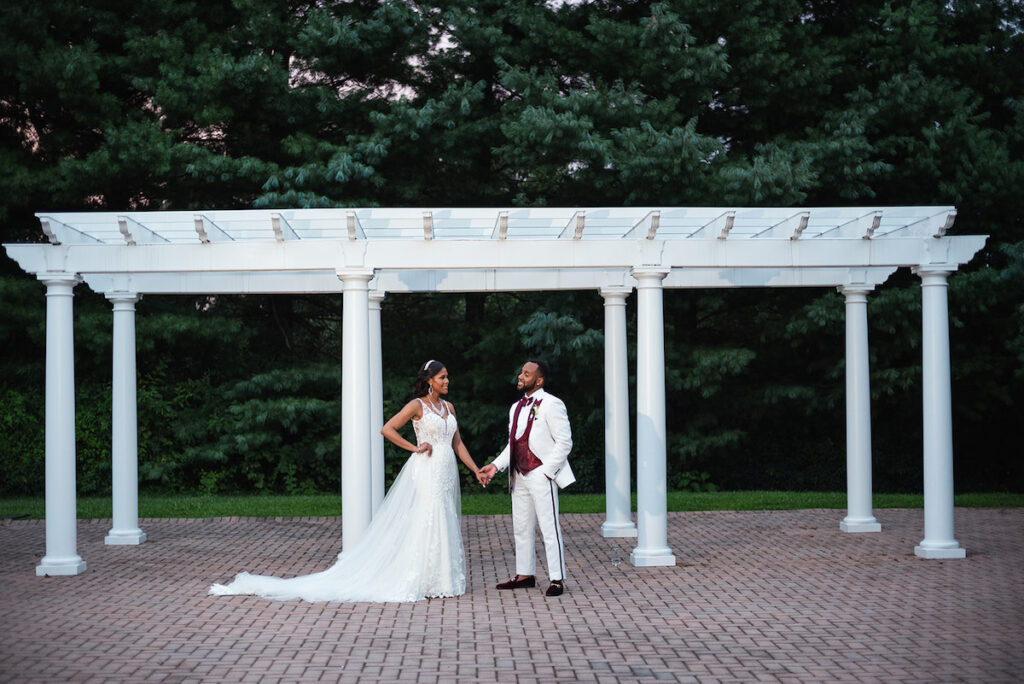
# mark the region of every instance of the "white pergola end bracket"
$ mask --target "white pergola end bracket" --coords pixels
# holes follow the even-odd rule
[[[570,239],[578,241],[582,239],[585,223],[585,210],[577,210],[570,219],[558,236],[561,239]]]
[[[275,237],[278,242],[283,242],[291,240],[299,240],[300,238],[285,217],[276,211],[271,214],[271,222]]]
[[[799,217],[799,221],[798,225],[789,239],[792,240],[798,240],[806,229],[808,225],[810,215],[809,211],[799,212],[795,218]]]
[[[194,221],[195,229],[201,243],[204,244],[209,244],[210,240],[205,228],[205,218],[201,215],[198,214],[194,216]]]
[[[203,214],[195,214],[193,218],[197,234],[202,244],[209,244],[214,241],[221,242],[234,242],[235,239],[208,217]]]
[[[861,238],[871,240],[881,223],[882,213],[881,211],[875,211],[871,216],[871,225],[866,229],[865,233]]]
[[[934,233],[933,237],[938,238],[944,237],[947,233],[954,225],[957,214],[956,210],[951,210],[946,215],[946,219],[940,228]]]
[[[49,219],[43,217],[39,217],[42,231],[52,245],[60,245],[61,243],[59,238],[52,229],[50,225]]]
[[[434,231],[433,220],[431,211],[423,211],[423,226],[424,240],[430,241],[434,239]]]
[[[494,227],[492,231],[491,238],[496,240],[503,241],[507,239],[509,214],[508,210],[500,210],[498,214]]]
[[[125,216],[118,216],[117,219],[119,230],[124,237],[126,245],[135,247],[136,243],[128,227],[128,218]]]
[[[722,240],[726,240],[733,227],[736,214],[736,212],[732,210],[726,212],[714,221],[717,222],[724,219],[724,224],[721,231],[717,236],[717,239]]]
[[[346,227],[349,241],[364,240],[366,237],[365,232],[361,224],[355,211],[346,211]]]

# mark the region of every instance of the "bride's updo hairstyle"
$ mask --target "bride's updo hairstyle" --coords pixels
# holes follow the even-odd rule
[[[429,388],[429,380],[439,373],[443,369],[445,368],[444,364],[436,360],[429,360],[419,369],[414,384],[413,394],[416,398],[427,396]]]

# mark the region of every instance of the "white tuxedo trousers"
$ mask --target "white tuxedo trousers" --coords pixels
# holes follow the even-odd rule
[[[539,526],[545,544],[547,569],[550,581],[563,580],[566,574],[563,543],[558,510],[558,486],[541,472],[541,468],[537,468],[526,474],[515,473],[512,494],[512,510],[516,560],[516,571],[518,575],[536,575],[536,530]]]

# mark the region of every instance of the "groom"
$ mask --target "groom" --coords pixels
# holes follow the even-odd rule
[[[494,461],[481,469],[482,482],[489,482],[496,472],[509,468],[517,576],[496,586],[500,590],[535,587],[536,558],[535,549],[536,526],[540,528],[545,544],[547,569],[551,582],[546,592],[547,597],[563,594],[566,571],[558,508],[558,490],[576,481],[566,458],[572,447],[570,426],[564,402],[544,390],[544,384],[550,373],[547,364],[539,360],[529,360],[522,368],[517,385],[524,394],[523,398],[511,406],[509,414],[509,437],[504,449]]]

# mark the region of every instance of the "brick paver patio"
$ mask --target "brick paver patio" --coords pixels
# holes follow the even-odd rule
[[[509,516],[464,517],[470,583],[465,597],[406,604],[315,604],[205,595],[210,582],[228,580],[241,569],[285,575],[311,572],[329,566],[340,546],[341,518],[142,520],[149,541],[138,547],[107,547],[102,543],[111,521],[79,521],[79,552],[88,563],[88,572],[76,577],[35,577],[34,568],[45,551],[43,521],[0,522],[0,681],[20,681],[362,681],[471,682],[759,681],[1018,682],[1024,673],[1024,509],[956,509],[956,536],[969,553],[964,560],[921,560],[911,553],[922,536],[922,510],[876,510],[882,533],[846,534],[838,531],[842,510],[669,513],[669,541],[679,565],[669,568],[633,568],[627,561],[635,540],[600,537],[601,515],[563,515],[569,572],[566,595],[545,599],[546,577],[537,589],[506,593],[492,590],[513,568]]]

